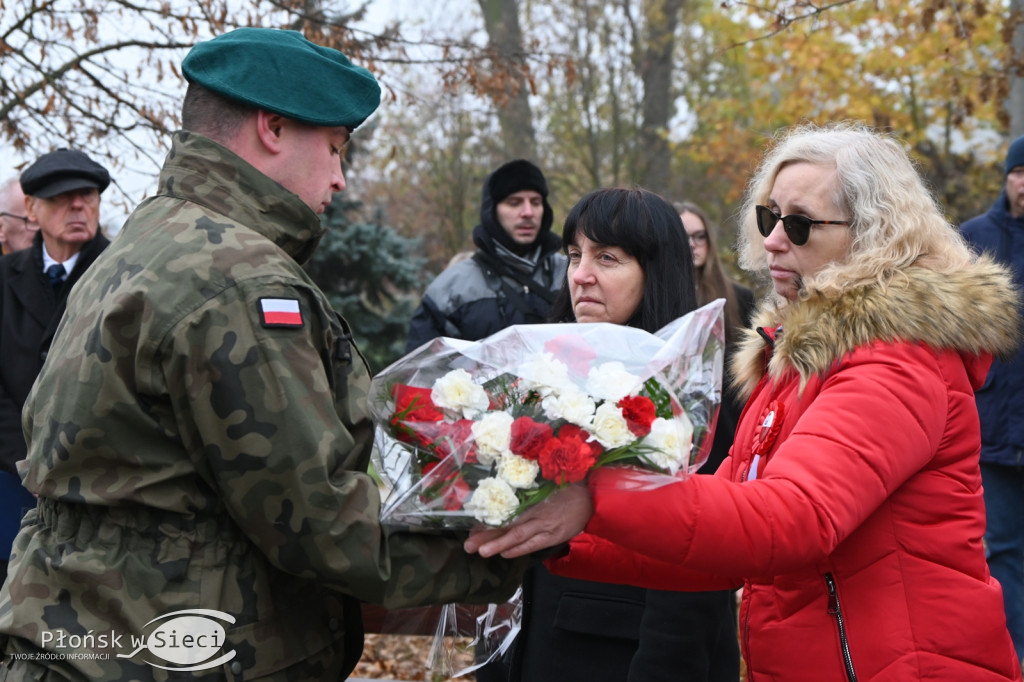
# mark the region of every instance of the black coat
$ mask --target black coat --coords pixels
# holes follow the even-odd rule
[[[478,682],[738,682],[740,670],[734,595],[731,591],[697,592],[669,592],[553,576],[544,566],[536,566],[524,576],[522,628],[505,657],[476,671]]]
[[[0,469],[16,474],[15,463],[26,456],[26,448],[21,423],[21,412],[34,381],[42,367],[65,308],[69,291],[110,241],[98,232],[95,238],[83,246],[73,270],[59,288],[52,287],[43,271],[42,238],[39,233],[30,248],[0,257]]]

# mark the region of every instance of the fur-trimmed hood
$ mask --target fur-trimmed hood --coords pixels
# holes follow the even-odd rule
[[[792,370],[799,374],[802,388],[813,375],[824,373],[857,348],[876,341],[916,341],[936,348],[953,349],[972,355],[990,354],[1006,358],[1016,350],[1021,340],[1020,299],[1009,271],[985,256],[952,276],[921,267],[912,267],[892,279],[885,288],[877,284],[853,288],[832,299],[813,291],[792,304],[777,308],[771,304],[758,310],[749,329],[745,331],[731,365],[733,381],[742,397],[747,399],[765,372],[765,340],[756,330],[779,328],[766,371],[777,380]]]

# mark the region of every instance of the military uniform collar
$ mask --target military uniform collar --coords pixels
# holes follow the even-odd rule
[[[187,131],[177,131],[172,138],[172,145],[160,175],[158,194],[176,197],[195,203],[245,225],[274,242],[298,262],[303,263],[311,257],[326,230],[317,215],[296,195],[258,170],[231,150],[201,135]]]

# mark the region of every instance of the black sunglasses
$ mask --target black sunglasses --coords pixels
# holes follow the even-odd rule
[[[839,225],[849,225],[850,221],[815,220],[799,215],[780,216],[766,206],[757,205],[755,209],[757,225],[760,233],[766,238],[771,234],[778,222],[782,221],[785,232],[789,240],[796,246],[802,246],[808,241],[811,227],[818,224]]]

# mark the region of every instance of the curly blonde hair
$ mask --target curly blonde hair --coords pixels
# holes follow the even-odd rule
[[[947,221],[904,147],[894,138],[858,123],[838,123],[825,126],[805,124],[780,131],[748,185],[739,222],[739,265],[755,275],[767,277],[767,264],[762,235],[757,230],[754,206],[767,204],[778,173],[787,165],[803,162],[834,168],[836,172],[835,207],[850,217],[852,236],[851,250],[843,261],[830,263],[817,273],[804,279],[802,295],[812,289],[827,296],[835,296],[852,287],[876,283],[882,287],[911,265],[946,273],[960,270],[974,259],[957,228]]]

